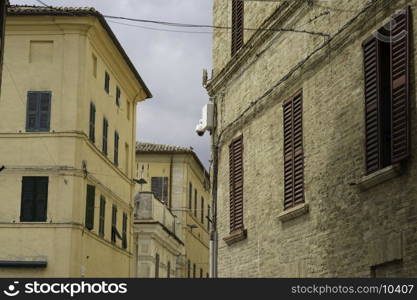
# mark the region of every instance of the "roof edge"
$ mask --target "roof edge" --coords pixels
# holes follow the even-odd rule
[[[7,13],[10,16],[80,16],[78,17],[87,16],[92,16],[97,18],[110,37],[116,47],[119,51],[133,74],[145,92],[147,99],[154,97],[143,80],[138,71],[132,62],[109,25],[102,14],[98,11],[93,8],[74,8],[48,7],[36,6],[14,5],[9,5]],[[24,8],[32,7],[35,9],[27,10],[17,10],[20,8]]]

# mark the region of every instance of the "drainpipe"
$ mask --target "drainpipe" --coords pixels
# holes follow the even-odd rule
[[[211,263],[212,261],[211,268],[212,278],[218,278],[218,269],[217,265],[218,261],[218,243],[217,220],[217,188],[218,166],[218,147],[214,144],[212,148],[213,154],[213,176],[212,199],[212,227],[211,238],[212,244]]]
[[[212,137],[212,150],[213,168],[212,197],[212,226],[211,237],[210,237],[212,245],[211,258],[211,278],[218,278],[218,242],[217,219],[217,199],[218,165],[218,154],[219,148],[216,139],[215,128],[213,128]],[[214,124],[217,124],[217,104],[214,98],[209,99],[214,102]]]

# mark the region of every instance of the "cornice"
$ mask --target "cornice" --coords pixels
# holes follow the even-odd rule
[[[207,91],[210,96],[214,96],[220,89],[223,86],[235,75],[238,70],[252,58],[257,59],[256,51],[275,34],[277,35],[281,35],[286,32],[265,31],[256,31],[244,45],[228,62],[216,76],[210,80],[206,87]],[[258,27],[263,28],[279,28],[305,4],[303,1],[285,1]]]

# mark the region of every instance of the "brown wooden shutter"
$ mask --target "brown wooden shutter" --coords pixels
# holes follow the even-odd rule
[[[230,231],[232,232],[244,228],[243,221],[243,154],[243,136],[240,136],[231,143],[229,147],[229,157],[230,173],[229,177],[230,195]]]
[[[376,37],[373,36],[363,43],[364,56],[364,70],[365,92],[365,126],[366,140],[365,144],[366,158],[366,169],[368,174],[380,169],[381,163],[381,138],[380,101],[380,67],[379,63],[380,49],[379,45],[380,41],[378,41]]]
[[[233,0],[232,5],[232,43],[231,52],[232,56],[243,46],[244,40],[244,2],[239,0]]]
[[[410,8],[409,7],[401,11],[392,18],[391,25],[392,30],[391,35],[391,96],[392,114],[391,129],[392,133],[391,154],[391,162],[396,163],[408,158],[410,154],[410,136],[409,113],[409,82],[410,46],[411,31],[410,20]]]
[[[304,202],[304,164],[303,141],[302,110],[302,91],[295,96],[285,102],[283,106],[284,148],[284,209],[288,209]]]

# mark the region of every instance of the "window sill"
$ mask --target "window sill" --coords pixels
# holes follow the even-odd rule
[[[290,220],[294,219],[309,212],[309,207],[308,203],[305,203],[298,205],[290,209],[286,210],[281,213],[280,213],[278,217],[281,222],[286,222]]]
[[[226,237],[223,239],[226,243],[229,247],[230,246],[235,243],[245,240],[247,237],[247,230],[245,229],[240,229],[233,232],[227,237]]]
[[[375,172],[369,175],[362,177],[357,184],[360,190],[364,191],[370,189],[370,188],[401,175],[402,173],[401,165],[399,164],[395,164]]]

